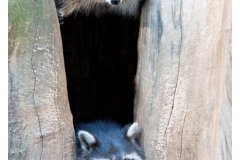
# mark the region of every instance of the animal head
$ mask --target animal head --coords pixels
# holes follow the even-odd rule
[[[96,129],[88,131],[84,130],[79,130],[77,135],[80,143],[80,147],[81,151],[78,156],[79,160],[145,160],[143,150],[139,146],[136,141],[136,140],[139,135],[140,131],[137,123],[133,123],[132,125],[128,125],[122,128],[119,127],[112,123],[104,124],[98,123],[100,124],[95,124]]]

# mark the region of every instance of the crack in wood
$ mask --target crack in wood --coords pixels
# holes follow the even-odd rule
[[[185,124],[187,112],[189,107],[188,102],[187,105],[186,111],[184,117],[183,126],[182,124],[181,138],[181,143],[180,141],[181,145],[180,152],[179,160],[181,160],[182,154],[182,149],[183,145],[182,141],[183,137],[183,133]]]
[[[182,39],[183,35],[182,30],[182,14],[181,16],[182,10],[182,1],[180,0],[180,2],[175,0],[174,1],[175,3],[171,5],[173,5],[172,9],[173,21],[174,29],[178,29],[177,26],[179,26],[180,34],[180,39],[176,42],[178,42],[177,46],[178,48],[177,52],[178,58],[178,63],[177,70],[176,81],[173,93],[172,105],[168,121],[167,122],[166,129],[165,127],[164,135],[166,143],[166,149],[168,146],[167,133],[168,127],[169,129],[170,122],[172,118],[173,111],[175,107],[175,103],[176,93],[178,85],[179,76],[180,70],[181,61],[181,57]],[[172,56],[174,52],[174,45],[172,41],[171,42],[171,52]],[[165,159],[165,156],[164,157]]]
[[[174,107],[175,103],[176,89],[177,91],[178,84],[177,86],[178,82],[179,75],[180,69],[180,55],[179,53],[178,66],[177,73],[175,87],[174,87],[172,105],[169,118],[168,120],[164,134],[165,138],[166,137],[168,128],[169,128],[169,125],[171,120]],[[166,139],[166,149],[168,144],[167,141],[167,137]]]
[[[40,133],[41,145],[40,160],[42,159],[43,149],[43,136],[42,129],[41,125],[39,112],[37,107],[36,104],[35,98],[36,88],[36,82],[37,80],[36,73],[34,65],[34,52],[36,52],[36,50],[35,45],[37,44],[38,34],[38,30],[37,28],[36,34],[34,36],[35,39],[33,45],[34,45],[32,51],[31,61],[31,65],[33,73],[34,79],[33,94],[33,103],[35,110],[36,115],[38,120],[39,132]],[[38,29],[38,24],[37,27]]]

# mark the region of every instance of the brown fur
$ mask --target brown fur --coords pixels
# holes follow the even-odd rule
[[[62,0],[59,10],[62,14],[64,17],[72,14],[75,13],[75,14],[80,12],[81,13],[88,15],[88,14],[92,13],[98,16],[108,13],[110,13],[127,16],[137,16],[139,12],[139,6],[140,0],[122,0],[122,2],[118,5],[112,5],[106,2],[106,0]]]

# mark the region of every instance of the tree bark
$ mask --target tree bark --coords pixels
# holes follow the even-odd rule
[[[231,70],[231,36],[231,1],[225,0],[200,1],[184,0],[146,0],[142,11],[138,47],[138,65],[136,79],[135,114],[137,120],[143,128],[142,143],[148,160],[206,160],[231,159],[231,76],[228,75]]]
[[[10,0],[9,3],[9,113],[9,159],[13,160],[41,159],[43,160],[74,159],[74,134],[71,115],[68,100],[66,85],[66,81],[61,40],[60,31],[54,4],[53,0],[41,0],[37,1],[27,0],[20,1]]]

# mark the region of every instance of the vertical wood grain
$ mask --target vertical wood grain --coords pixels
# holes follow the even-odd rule
[[[230,120],[231,114],[231,105],[224,105],[226,96],[231,96],[231,93],[226,94],[226,86],[229,86],[226,81],[226,76],[229,71],[229,57],[231,57],[231,2],[227,0],[198,1],[185,0],[147,0],[143,8],[141,18],[138,47],[139,56],[136,80],[135,113],[137,119],[143,127],[142,143],[145,150],[147,159],[152,160],[206,160],[231,159],[231,151],[225,152],[229,149],[231,137],[228,133],[225,137],[221,135],[223,130],[227,133],[231,132]],[[221,111],[229,115],[224,127],[222,121],[223,115]],[[219,156],[220,153],[220,147],[225,156]],[[222,144],[227,140],[227,146]]]
[[[66,81],[61,40],[60,32],[53,0],[33,1],[30,0],[22,1],[9,0],[9,5],[9,114],[9,159],[13,160],[28,159],[44,160],[57,159],[73,159],[74,155],[74,134],[66,87]]]

